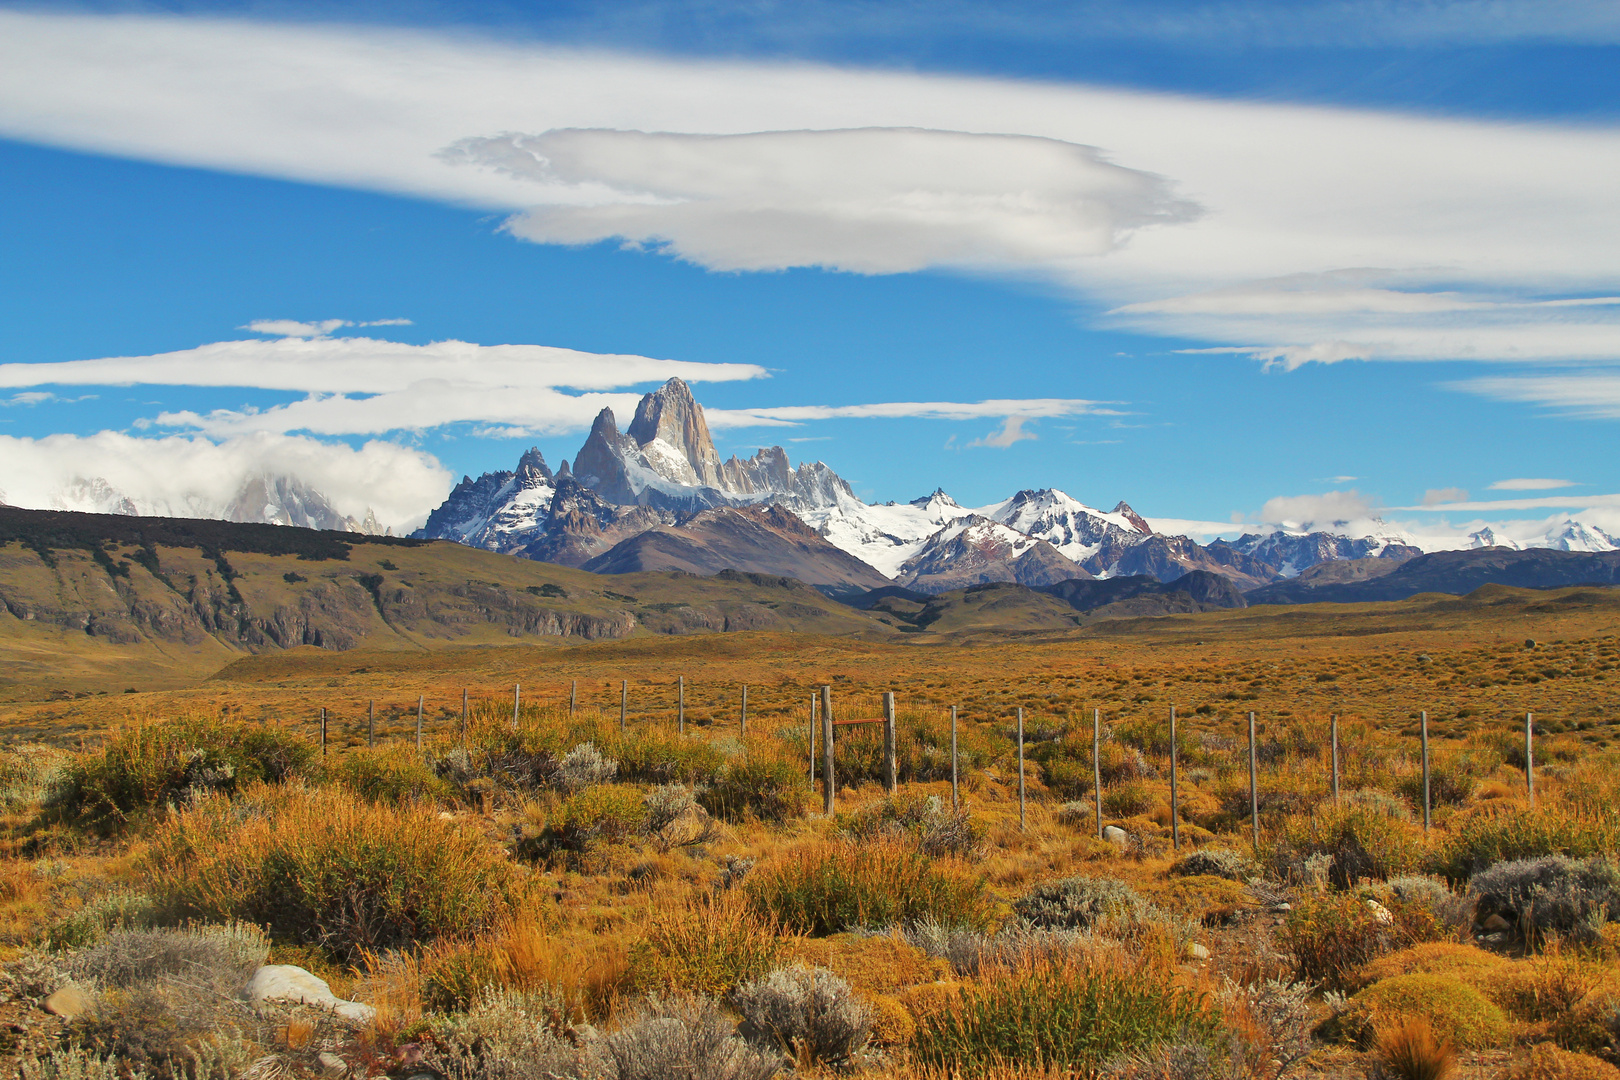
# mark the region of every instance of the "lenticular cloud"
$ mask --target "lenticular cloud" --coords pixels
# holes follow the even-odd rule
[[[774,270],[819,267],[862,273],[898,273],[935,267],[1020,268],[1106,254],[1139,227],[1192,220],[1201,212],[1197,205],[1176,197],[1164,178],[1109,162],[1096,148],[1048,138],[899,127],[718,135],[582,129],[461,140],[442,154],[446,158],[569,189],[577,202],[536,206],[506,223],[512,234],[540,243],[584,244],[610,239],[652,246],[713,270]]]

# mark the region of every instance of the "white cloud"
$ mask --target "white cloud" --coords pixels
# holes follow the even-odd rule
[[[1432,489],[1425,491],[1422,501],[1422,505],[1430,507],[1442,504],[1453,504],[1467,501],[1470,495],[1465,489],[1454,488]]]
[[[1566,496],[1489,500],[1458,501],[1427,505],[1395,507],[1390,509],[1401,511],[1493,512],[1560,508],[1582,510],[1620,510],[1620,494],[1580,495],[1571,494]]]
[[[1573,481],[1561,479],[1516,478],[1497,481],[1488,486],[1488,490],[1526,491],[1558,489],[1577,486]]]
[[[256,320],[240,328],[256,333],[280,337],[307,338],[325,337],[335,329],[356,325],[350,321],[338,319],[323,320],[318,322],[304,322],[293,320],[277,319],[279,320]]]
[[[30,406],[58,400],[57,395],[51,392],[37,391],[28,391],[15,394],[8,398],[0,401],[0,405],[9,406]]]
[[[339,512],[363,520],[369,509],[398,533],[417,527],[450,490],[453,477],[431,455],[389,442],[370,441],[358,449],[308,438],[264,433],[220,441],[194,436],[143,438],[107,431],[88,436],[58,434],[36,439],[0,436],[0,474],[7,478],[6,500],[17,507],[108,510],[101,502],[109,488],[129,500],[135,510],[144,514],[187,517],[218,517],[251,477],[291,474],[327,497]]]
[[[159,425],[193,428],[219,438],[249,433],[303,431],[324,435],[376,434],[404,429],[420,430],[458,423],[483,423],[534,433],[558,433],[584,429],[604,406],[628,417],[640,394],[603,392],[679,377],[694,383],[765,378],[766,369],[750,364],[711,364],[612,354],[595,354],[537,345],[479,345],[452,340],[417,346],[377,339],[315,336],[221,342],[164,354],[62,362],[0,364],[0,388],[57,385],[166,385],[246,388],[304,393],[304,399],[259,410],[180,411],[157,416]]]
[[[1020,441],[1034,440],[1038,437],[1034,433],[1024,431],[1023,426],[1027,418],[1019,415],[1012,415],[1005,418],[1000,428],[984,436],[973,440],[965,445],[970,448],[980,447],[1007,448]]]
[[[1355,489],[1345,491],[1333,491],[1320,494],[1279,497],[1268,500],[1261,509],[1260,518],[1263,522],[1275,523],[1286,528],[1305,529],[1328,527],[1340,523],[1367,519],[1372,516],[1372,503]]]
[[[1620,372],[1599,369],[1542,375],[1517,375],[1488,376],[1448,383],[1450,387],[1496,399],[1536,404],[1573,417],[1596,419],[1620,419]]]
[[[814,266],[866,273],[895,273],[944,266],[1020,271],[1109,252],[1138,227],[1193,220],[1198,208],[1174,196],[1161,178],[1109,162],[1094,148],[1048,138],[903,128],[773,131],[728,135],[578,129],[460,140],[446,158],[577,191],[592,204],[542,206],[515,216],[505,226],[517,236],[543,243],[584,244],[612,238],[651,245],[713,270],[775,270]]]
[[[1005,419],[1016,415],[1027,419],[1090,415],[1122,415],[1107,406],[1121,403],[1059,398],[1055,399],[993,399],[976,402],[896,402],[830,406],[815,405],[771,407],[733,410],[707,409],[705,415],[710,427],[787,426],[809,421],[842,418],[908,418],[942,420]]]

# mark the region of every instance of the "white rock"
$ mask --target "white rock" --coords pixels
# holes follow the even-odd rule
[[[325,1074],[333,1076],[343,1076],[349,1071],[347,1063],[340,1057],[329,1052],[322,1052],[318,1055],[317,1060]]]
[[[1210,950],[1205,946],[1197,942],[1191,943],[1187,946],[1187,954],[1191,959],[1198,960],[1207,960],[1210,956]]]
[[[1391,926],[1394,922],[1393,914],[1384,906],[1375,900],[1367,899],[1366,904],[1374,919],[1377,923]]]
[[[375,1016],[375,1009],[371,1006],[338,998],[325,981],[306,970],[292,965],[265,965],[257,969],[244,990],[244,997],[256,1004],[271,1002],[300,1003],[326,1009],[344,1019],[361,1024],[370,1022]]]
[[[1129,841],[1129,834],[1123,829],[1117,826],[1106,826],[1103,831],[1103,839],[1117,846],[1126,846]]]

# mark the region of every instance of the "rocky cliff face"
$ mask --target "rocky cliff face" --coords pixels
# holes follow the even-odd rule
[[[921,592],[934,593],[994,582],[1012,582],[1029,586],[1041,586],[1073,578],[1088,578],[1092,575],[1044,540],[1033,538],[1010,527],[984,517],[972,516],[941,530],[902,566],[896,583]]]

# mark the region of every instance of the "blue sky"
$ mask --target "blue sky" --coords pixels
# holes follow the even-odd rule
[[[220,5],[0,7],[0,418],[0,499],[43,505],[62,484],[99,475],[168,508],[202,505],[253,469],[299,469],[357,516],[364,503],[401,528],[424,515],[460,474],[509,467],[531,442],[553,462],[574,454],[596,407],[625,404],[672,373],[692,379],[724,454],[776,443],[833,465],[866,499],[908,499],[942,485],[968,505],[1047,485],[1107,509],[1117,500],[1195,530],[1382,516],[1429,531],[1579,512],[1607,528],[1620,524],[1613,430],[1620,413],[1620,214],[1611,191],[1620,159],[1620,14],[1601,4],[1346,3],[1326,4],[934,4]],[[244,328],[260,320],[361,325]]]

